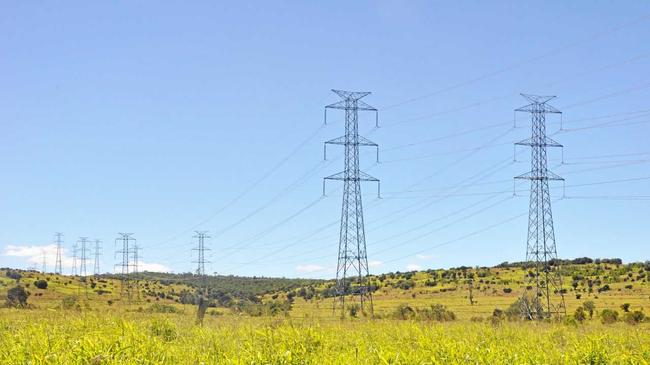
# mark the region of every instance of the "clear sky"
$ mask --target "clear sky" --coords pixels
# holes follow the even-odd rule
[[[371,272],[494,264],[525,259],[528,199],[524,182],[516,186],[521,197],[512,197],[512,177],[529,171],[529,152],[521,148],[514,163],[512,143],[530,136],[529,116],[521,114],[513,129],[513,110],[526,104],[519,92],[559,96],[551,104],[563,111],[564,130],[560,131],[560,118],[549,117],[549,135],[566,146],[562,163],[560,150],[549,151],[549,167],[566,178],[566,199],[555,201],[553,208],[559,257],[619,257],[626,261],[649,260],[647,224],[650,216],[650,146],[650,3],[646,1],[446,1],[277,1],[241,2],[198,1],[28,2],[11,1],[0,4],[0,254],[0,266],[40,268],[44,251],[49,271],[54,263],[53,234],[65,233],[64,271],[69,272],[71,245],[82,235],[103,240],[102,271],[113,270],[116,233],[132,231],[142,249],[143,270],[194,271],[193,229],[210,230],[209,272],[242,275],[332,277],[336,263],[341,196],[340,183],[327,183],[328,196],[321,199],[322,179],[343,169],[340,146],[331,147],[328,161],[322,161],[322,142],[343,135],[342,113],[330,112],[328,126],[323,126],[323,106],[338,100],[330,88],[373,92],[363,100],[379,109],[381,129],[374,129],[374,115],[363,114],[359,130],[381,146],[381,163],[376,165],[372,149],[361,154],[362,168],[382,180],[383,199],[377,200],[373,184],[363,185],[367,243]],[[561,183],[552,185],[553,199],[562,197]]]

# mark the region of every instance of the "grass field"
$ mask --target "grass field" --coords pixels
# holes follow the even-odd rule
[[[621,323],[607,326],[594,322],[578,326],[553,323],[504,323],[500,325],[465,322],[440,324],[434,323],[386,320],[298,321],[287,319],[219,317],[208,318],[202,327],[193,324],[192,317],[187,315],[145,315],[138,313],[108,314],[4,309],[0,321],[0,363],[5,364],[646,364],[650,363],[650,326],[646,324],[631,326]]]
[[[387,274],[371,278],[378,287],[374,294],[376,319],[359,314],[357,318],[341,318],[332,311],[333,299],[321,295],[331,282],[321,282],[301,288],[291,288],[258,296],[263,303],[276,302],[290,303],[289,310],[272,315],[241,310],[237,303],[210,308],[202,326],[195,323],[196,306],[183,303],[182,296],[196,289],[183,283],[139,279],[130,302],[120,296],[121,282],[109,277],[88,278],[86,282],[79,278],[23,271],[19,283],[30,292],[27,308],[0,308],[0,364],[650,364],[650,321],[631,324],[624,322],[623,303],[629,304],[628,311],[642,311],[650,305],[650,287],[646,277],[647,265],[588,265],[565,266],[566,299],[568,316],[560,320],[533,322],[518,320],[494,319],[494,309],[507,309],[520,297],[524,287],[525,271],[518,267],[474,268]],[[417,310],[440,303],[457,316],[455,320],[440,322],[421,319],[397,320],[394,314],[400,304]],[[593,317],[581,323],[572,318],[573,312],[588,300],[597,307]],[[619,311],[621,320],[610,324],[602,324],[600,314],[605,308]],[[9,288],[17,285],[14,279],[3,276],[0,280],[0,297],[5,297]],[[48,281],[47,289],[35,288],[39,278]],[[469,277],[473,280],[473,305],[469,300]]]

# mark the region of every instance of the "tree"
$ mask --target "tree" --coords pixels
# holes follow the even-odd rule
[[[48,282],[45,280],[41,279],[35,281],[34,284],[38,289],[47,289],[48,285]]]
[[[12,288],[7,291],[7,298],[6,300],[7,306],[18,307],[23,308],[27,306],[27,300],[30,294],[26,291],[24,287],[20,286],[17,286]]]
[[[584,309],[589,313],[589,318],[592,320],[595,309],[595,304],[593,301],[589,300],[590,301],[585,301],[583,304]]]

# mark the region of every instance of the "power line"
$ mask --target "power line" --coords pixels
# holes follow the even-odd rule
[[[603,31],[597,32],[584,39],[575,41],[571,43],[558,47],[540,55],[518,62],[509,65],[494,71],[439,89],[435,91],[418,96],[410,98],[398,103],[386,106],[382,109],[386,110],[421,100],[470,85],[484,80],[513,70],[521,67],[529,63],[532,63],[549,57],[556,54],[575,47],[579,45],[619,31],[628,27],[648,21],[650,18],[650,14],[646,14],[631,21],[611,27]]]

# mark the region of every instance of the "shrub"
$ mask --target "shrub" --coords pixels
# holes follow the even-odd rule
[[[600,315],[601,317],[601,322],[604,324],[609,324],[614,323],[618,321],[618,312],[614,310],[609,309],[606,309],[602,310]]]
[[[620,306],[623,311],[627,313],[628,311],[629,313],[630,303],[624,303]]]
[[[77,304],[77,297],[72,295],[67,295],[69,296],[66,296],[62,299],[61,304],[62,308],[67,310],[75,308]]]
[[[178,311],[176,307],[170,305],[164,304],[155,303],[153,304],[147,308],[147,312],[152,313],[177,313]]]
[[[505,288],[504,287],[503,292],[507,294],[512,292],[512,289],[510,288]]]
[[[357,317],[360,310],[361,309],[359,305],[358,304],[348,305],[348,312],[351,318],[352,317]]]
[[[438,304],[433,304],[428,308],[422,309],[418,311],[418,315],[421,319],[439,321],[439,322],[452,321],[456,320],[456,315],[451,310],[447,309],[444,305]]]
[[[17,286],[12,288],[7,291],[6,301],[6,305],[12,307],[18,307],[23,308],[27,306],[27,300],[30,294],[26,291],[24,287],[20,286]]]
[[[403,320],[410,320],[415,318],[416,317],[416,313],[414,309],[408,305],[406,304],[400,304],[395,310],[392,315],[393,318]]]
[[[637,324],[641,322],[645,319],[645,314],[641,311],[636,311],[632,312],[627,312],[624,317],[624,321],[629,324]]]
[[[47,289],[48,285],[48,283],[46,280],[40,279],[41,280],[37,280],[34,282],[34,286],[35,286],[39,289]]]
[[[576,319],[575,320],[581,323],[582,322],[586,319],[587,315],[585,309],[581,306],[576,309],[574,315],[572,316]]]
[[[151,323],[149,327],[151,335],[162,338],[164,341],[169,342],[174,340],[177,336],[176,326],[172,323],[168,321],[160,320],[156,320]]]
[[[498,325],[505,319],[505,315],[503,310],[497,308],[495,309],[494,310],[492,315],[490,318],[490,322],[494,325]]]
[[[584,309],[589,313],[589,318],[592,319],[596,307],[594,302],[590,300],[591,301],[585,301],[583,304]]]

